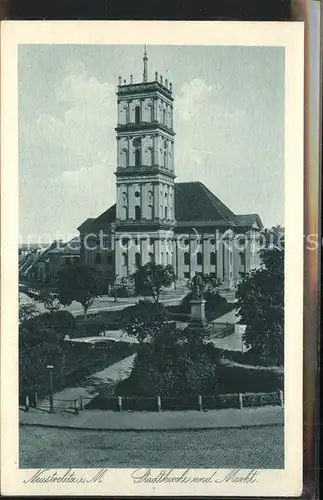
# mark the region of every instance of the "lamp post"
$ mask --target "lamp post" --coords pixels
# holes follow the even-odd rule
[[[47,369],[49,370],[49,397],[50,413],[52,413],[54,412],[53,395],[53,388],[52,375],[53,365],[47,365]]]

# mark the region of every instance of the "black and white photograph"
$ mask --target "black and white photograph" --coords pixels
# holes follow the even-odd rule
[[[297,471],[290,492],[296,491],[301,477],[299,443],[292,468],[291,430],[301,432],[301,386],[286,381],[299,370],[291,364],[302,357],[300,313],[302,269],[295,284],[300,294],[293,293],[290,279],[300,262],[302,205],[298,195],[302,189],[301,124],[293,129],[293,116],[287,121],[286,114],[294,109],[294,123],[303,116],[299,90],[288,91],[291,75],[301,75],[302,62],[295,62],[285,45],[290,37],[292,49],[302,47],[302,30],[275,26],[284,41],[275,43],[273,35],[262,42],[261,31],[269,35],[275,24],[258,29],[259,43],[250,23],[250,41],[238,43],[237,32],[230,42],[216,42],[216,26],[207,43],[193,38],[191,43],[165,29],[163,43],[148,28],[127,41],[127,23],[102,23],[96,23],[103,39],[94,43],[89,34],[69,43],[56,27],[56,43],[35,41],[16,44],[16,144],[17,224],[14,259],[17,267],[15,287],[16,311],[16,362],[17,464],[29,492],[50,486],[56,494],[67,494],[68,488],[86,486],[93,495],[104,485],[112,493],[122,492],[111,485],[111,470],[129,470],[129,494],[161,494],[171,494],[182,486],[185,492],[233,494],[259,494],[262,474],[273,474],[268,488],[275,488],[273,477]],[[295,163],[289,148],[298,141]]]

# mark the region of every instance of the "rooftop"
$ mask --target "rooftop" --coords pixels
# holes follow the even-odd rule
[[[175,183],[175,217],[179,226],[182,221],[184,227],[191,222],[197,223],[204,222],[208,225],[215,225],[221,227],[225,226],[249,228],[256,226],[260,228],[264,227],[258,214],[254,214],[236,215],[215,195],[202,183],[198,181],[196,182],[191,182]],[[102,229],[102,226],[108,225],[116,221],[116,203],[96,218],[86,219],[77,229],[84,233]]]

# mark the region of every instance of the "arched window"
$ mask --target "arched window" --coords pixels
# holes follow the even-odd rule
[[[240,264],[241,266],[245,266],[245,254],[244,252],[240,252]]]
[[[140,166],[141,162],[141,153],[140,149],[136,149],[135,152],[135,166]]]
[[[135,123],[138,124],[140,123],[140,106],[136,106],[135,109]]]
[[[166,111],[167,110],[163,109],[163,124],[166,125]]]
[[[135,208],[135,220],[140,220],[141,218],[141,209],[139,205],[136,205]]]
[[[168,166],[168,143],[165,139],[164,144],[164,167],[167,168]]]
[[[150,262],[154,262],[155,258],[154,260],[154,255],[151,251],[149,254],[149,258]]]
[[[113,263],[113,257],[112,253],[109,253],[107,256],[107,263],[108,265],[112,265]]]
[[[189,265],[190,263],[190,256],[188,252],[185,252],[184,255],[184,265]]]
[[[125,124],[128,124],[129,122],[129,109],[128,105],[125,105],[122,109],[122,114],[123,118],[122,122]]]
[[[128,210],[127,206],[123,206],[122,209],[122,220],[124,220],[128,219]]]
[[[215,252],[211,252],[210,255],[210,265],[216,265],[217,263],[216,253]]]
[[[203,265],[203,256],[201,252],[198,252],[197,255],[197,265]]]
[[[153,219],[153,207],[152,205],[148,205],[148,219]]]
[[[168,219],[168,208],[169,207],[165,206],[164,211],[165,219]]]
[[[102,257],[100,253],[98,253],[96,254],[96,258],[95,260],[96,264],[101,264],[102,262]]]
[[[135,263],[136,267],[140,267],[141,265],[141,256],[139,252],[136,252],[135,255]]]
[[[123,254],[122,252],[122,265],[126,267],[128,266],[128,255],[125,251]]]
[[[127,149],[122,149],[122,162],[121,162],[123,167],[128,167],[129,165],[129,153]]]
[[[151,167],[154,163],[154,151],[152,147],[149,147],[147,151],[148,153],[148,158],[149,164]]]
[[[148,121],[151,122],[153,121],[153,108],[151,104],[150,103],[147,107],[148,113],[147,112],[148,117]]]

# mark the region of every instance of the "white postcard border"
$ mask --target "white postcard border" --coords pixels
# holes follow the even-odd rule
[[[2,494],[33,495],[143,495],[290,496],[298,496],[302,489],[302,410],[303,288],[303,190],[304,176],[303,146],[304,24],[287,22],[172,22],[110,21],[106,22],[74,21],[49,22],[6,21],[1,24],[1,183],[2,190],[1,221],[1,281],[1,470]],[[76,483],[51,483],[37,484],[25,481],[36,471],[18,468],[18,413],[17,409],[18,367],[18,262],[17,258],[18,222],[18,91],[17,75],[19,44],[158,44],[274,46],[285,47],[285,226],[286,233],[285,284],[285,470],[259,470],[257,483],[248,484],[229,482],[188,484],[184,483],[135,484],[131,476],[133,469],[108,469],[102,478],[102,482]],[[84,469],[73,469],[78,478],[92,478],[97,470]],[[208,469],[191,469],[191,475],[208,477],[216,470]],[[56,471],[62,476],[66,470]],[[218,472],[223,477],[224,469]]]

